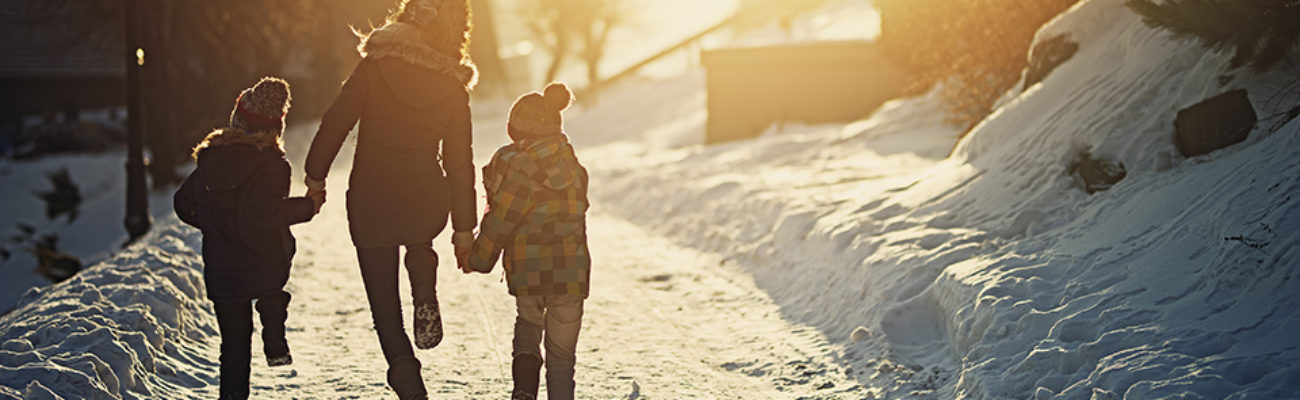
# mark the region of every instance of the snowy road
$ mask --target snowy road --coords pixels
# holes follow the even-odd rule
[[[680,248],[624,221],[595,213],[590,223],[594,283],[580,339],[577,372],[580,398],[679,398],[817,398],[862,397],[853,393],[859,390],[830,358],[834,350],[816,330],[783,321],[776,305],[744,274],[727,267],[719,257]],[[389,394],[383,382],[385,367],[371,323],[360,275],[349,238],[341,199],[335,199],[314,222],[295,228],[300,245],[289,287],[294,296],[290,313],[288,338],[296,360],[292,366],[272,369],[256,364],[252,381],[255,398],[375,398]],[[498,274],[465,276],[455,269],[445,237],[436,244],[441,260],[438,286],[447,337],[437,349],[416,352],[424,365],[423,374],[432,398],[472,399],[505,396],[510,389],[509,369],[511,329],[514,316],[513,299],[507,294]],[[407,322],[411,321],[408,292],[403,278]]]

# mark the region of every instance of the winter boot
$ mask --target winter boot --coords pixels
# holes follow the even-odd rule
[[[431,349],[439,345],[443,337],[443,330],[439,306],[435,296],[432,300],[415,304],[414,326],[415,346],[420,349]]]
[[[389,385],[397,393],[399,400],[427,400],[427,393],[420,372],[421,364],[416,358],[409,356],[396,359],[390,365],[387,375],[387,381]]]
[[[514,388],[512,392],[511,400],[536,400],[538,394],[540,382],[540,372],[543,361],[536,356],[528,354],[522,354],[515,357],[513,361],[512,371],[514,383]]]

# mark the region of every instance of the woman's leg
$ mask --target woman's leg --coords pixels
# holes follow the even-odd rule
[[[545,360],[548,400],[570,400],[574,398],[574,369],[576,362],[576,347],[581,326],[584,302],[584,298],[576,295],[545,296]]]
[[[357,248],[358,256],[375,327],[380,341],[381,349],[389,366],[387,373],[387,382],[397,392],[399,399],[424,399],[427,393],[420,374],[421,365],[415,357],[410,341],[404,330],[400,299],[398,291],[398,247],[387,247],[385,248]]]
[[[414,303],[419,304],[431,301],[436,301],[436,268],[438,264],[437,256],[430,243],[419,245],[405,245],[404,261],[408,274]]]
[[[405,263],[408,273],[415,310],[414,317],[415,345],[421,349],[429,349],[437,346],[443,338],[443,332],[440,311],[436,296],[436,269],[438,262],[436,254],[429,243],[419,245],[406,245]]]
[[[221,339],[220,351],[220,399],[248,399],[250,391],[249,385],[251,354],[251,337],[253,329],[252,314],[252,306],[250,302],[219,303],[213,304],[217,317]]]
[[[383,247],[381,248],[358,248],[357,252],[361,267],[362,276],[371,310],[375,328],[379,338],[382,351],[387,362],[391,365],[395,359],[414,355],[409,339],[404,331],[401,306],[398,290],[398,249],[394,247]]]

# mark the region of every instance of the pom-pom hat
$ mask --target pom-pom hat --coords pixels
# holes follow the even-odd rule
[[[522,96],[516,100],[510,112],[508,126],[508,133],[514,140],[521,140],[526,138],[546,136],[563,133],[563,119],[561,112],[568,108],[573,100],[573,95],[569,88],[563,83],[556,82],[547,86],[543,93],[531,92]]]
[[[230,116],[229,125],[233,128],[252,134],[270,133],[278,135],[284,131],[284,118],[290,106],[291,97],[289,85],[285,80],[274,77],[264,77],[252,88],[244,89],[237,98],[235,106]]]

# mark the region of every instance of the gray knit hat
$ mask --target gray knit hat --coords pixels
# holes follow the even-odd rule
[[[280,78],[272,77],[264,77],[253,87],[242,91],[236,101],[235,107],[231,114],[229,123],[231,127],[250,133],[273,133],[277,135],[282,134],[284,129],[284,118],[290,106],[291,96],[288,82]]]
[[[565,83],[554,82],[547,86],[543,93],[531,92],[520,97],[513,105],[509,115],[508,130],[511,137],[517,140],[529,137],[537,137],[563,133],[563,119],[561,112],[568,108],[574,99],[572,93]]]

